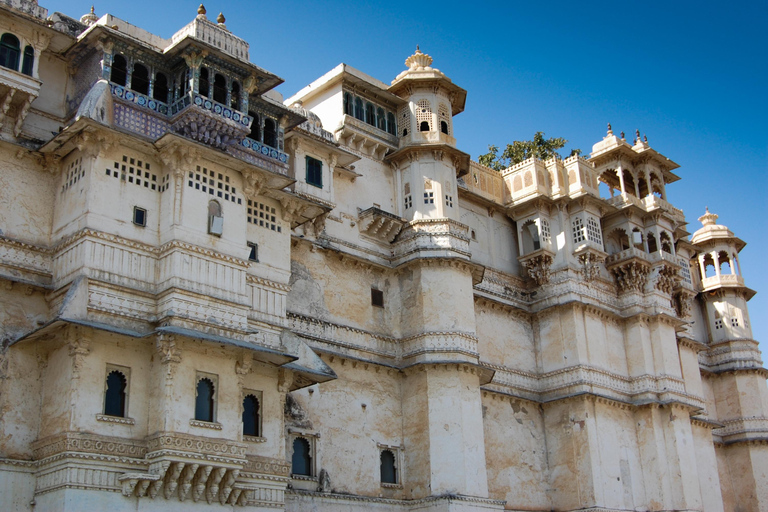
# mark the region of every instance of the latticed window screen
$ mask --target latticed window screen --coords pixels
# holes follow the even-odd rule
[[[683,281],[688,284],[692,284],[691,272],[690,271],[689,263],[686,258],[680,257],[679,256],[678,261],[681,267],[681,274]]]
[[[596,220],[590,216],[587,221],[587,236],[588,240],[592,241],[599,244],[602,244],[602,239],[600,227]]]
[[[581,218],[576,218],[573,222],[573,240],[575,244],[577,244],[585,241],[586,239],[585,235],[585,231],[583,222]]]
[[[398,114],[398,125],[400,128],[400,135],[402,136],[407,135],[407,130],[409,130],[411,123],[410,124],[411,115],[410,110],[408,105],[404,105],[399,109]]]
[[[451,126],[450,112],[447,105],[441,103],[438,108],[439,120],[446,122],[448,128],[447,132],[450,136]]]
[[[542,242],[547,243],[551,243],[551,234],[549,222],[545,219],[541,219],[540,226],[540,237]]]
[[[429,101],[426,99],[421,99],[417,104],[416,114],[417,124],[421,125],[422,122],[427,122],[431,131],[433,129],[432,122],[432,110]]]

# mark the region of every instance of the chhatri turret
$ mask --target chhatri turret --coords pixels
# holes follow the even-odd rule
[[[469,155],[456,149],[456,141],[453,135],[453,116],[463,111],[466,98],[466,91],[452,82],[446,75],[432,66],[433,59],[418,48],[404,63],[409,67],[397,76],[388,91],[408,101],[398,110],[397,118],[399,149],[387,158],[398,174],[404,208],[403,216],[409,220],[428,218],[446,218],[458,220],[459,215],[456,177],[468,173]]]

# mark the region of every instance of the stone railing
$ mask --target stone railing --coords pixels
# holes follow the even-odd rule
[[[145,95],[141,94],[126,87],[110,82],[110,87],[112,95],[123,100],[164,115],[168,115],[170,110],[168,104],[151,98]]]
[[[638,249],[634,247],[631,247],[620,252],[607,256],[605,260],[605,265],[608,266],[612,265],[628,260],[632,258],[638,258],[644,261],[648,262],[650,259],[648,254],[643,251]]]
[[[341,129],[343,139],[348,136],[344,133],[346,128],[351,127],[360,132],[365,136],[372,137],[378,141],[383,142],[389,145],[394,149],[398,147],[398,137],[365,122],[361,121],[350,115],[344,115],[341,124],[337,130],[337,132]]]
[[[289,160],[289,155],[277,149],[247,137],[240,142],[241,147],[248,149],[265,157],[268,157],[277,160],[282,163],[288,164]]]
[[[722,274],[718,276],[706,277],[702,280],[702,285],[705,290],[719,286],[744,286],[744,281],[741,276],[733,274]]]

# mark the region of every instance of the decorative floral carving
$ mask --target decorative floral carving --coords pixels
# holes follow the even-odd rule
[[[644,289],[650,270],[650,266],[637,261],[631,260],[610,269],[616,281],[620,293],[634,291],[642,293]]]
[[[655,284],[655,288],[667,294],[671,294],[676,283],[680,278],[675,268],[669,265],[663,265],[659,267],[657,280]]]
[[[590,282],[596,278],[599,275],[600,267],[604,259],[593,253],[590,252],[579,255],[579,262],[583,265],[582,272],[585,281]]]
[[[540,286],[549,282],[550,274],[550,269],[554,259],[548,254],[540,254],[524,261],[525,267],[529,276]]]
[[[684,290],[676,292],[672,298],[671,302],[679,318],[685,318],[691,313],[693,294]]]

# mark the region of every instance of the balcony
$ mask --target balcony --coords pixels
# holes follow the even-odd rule
[[[718,276],[706,277],[702,280],[703,291],[707,291],[719,287],[744,287],[744,281],[741,276],[733,274],[722,274]]]
[[[9,119],[13,124],[13,132],[16,137],[20,135],[22,126],[32,102],[39,94],[42,82],[32,77],[11,69],[0,67],[0,127]]]
[[[358,225],[361,233],[386,243],[391,243],[408,221],[395,215],[375,207],[372,207],[360,212]]]
[[[605,263],[606,268],[610,271],[614,278],[618,289],[620,293],[627,292],[643,292],[651,270],[650,256],[637,248],[633,247],[611,255],[606,258]]]
[[[238,144],[245,139],[250,132],[252,118],[247,115],[196,93],[189,93],[172,104],[170,109],[171,121],[171,129],[191,139],[225,150],[228,146]]]
[[[456,147],[456,139],[450,135],[437,131],[429,131],[427,132],[414,132],[413,136],[413,140],[420,142],[431,143],[447,144]]]
[[[344,115],[341,123],[335,132],[336,137],[346,145],[358,151],[365,152],[371,156],[380,159],[384,157],[389,150],[395,151],[398,147],[398,137],[349,115]]]

